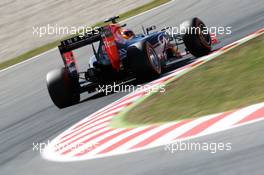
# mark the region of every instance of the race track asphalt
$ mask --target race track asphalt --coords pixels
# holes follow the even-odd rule
[[[50,140],[69,127],[90,114],[125,95],[125,93],[117,93],[107,96],[99,98],[85,94],[82,96],[83,102],[77,105],[61,110],[58,109],[54,106],[49,98],[45,82],[45,76],[48,71],[62,65],[58,50],[53,50],[42,55],[35,59],[19,65],[5,71],[0,72],[0,78],[1,82],[0,93],[0,174],[42,175],[47,174],[81,174],[104,174],[108,175],[113,174],[151,174],[155,175],[164,174],[199,174],[203,175],[220,174],[238,174],[253,175],[257,174],[262,175],[264,171],[263,163],[264,157],[264,143],[263,134],[264,122],[260,122],[219,133],[199,138],[191,141],[200,142],[232,142],[232,151],[228,152],[220,152],[213,154],[201,151],[179,152],[172,154],[165,151],[163,147],[148,150],[135,153],[100,159],[70,163],[49,162],[41,157],[38,151],[33,151],[32,143],[41,143]],[[187,0],[183,1],[177,0],[171,3],[127,21],[129,27],[139,32],[142,24],[146,26],[155,24],[160,28],[167,26],[177,26],[183,21],[194,16],[200,17],[204,22],[210,26],[232,26],[232,35],[224,36],[220,37],[221,43],[216,46],[221,47],[263,27],[264,25],[264,0],[217,0],[213,1],[209,0]],[[80,67],[83,67],[91,54],[91,50],[86,47],[76,52],[76,56],[80,59]]]

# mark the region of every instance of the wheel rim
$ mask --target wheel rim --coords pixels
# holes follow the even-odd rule
[[[148,47],[147,52],[148,52],[148,56],[150,63],[157,73],[160,73],[160,64],[159,59],[157,55],[153,49],[154,48]]]
[[[209,34],[210,33],[206,33],[205,35],[204,31],[206,27],[202,22],[199,27],[201,30],[201,32],[199,34],[200,40],[205,44],[209,46],[210,44],[211,46],[211,38]]]

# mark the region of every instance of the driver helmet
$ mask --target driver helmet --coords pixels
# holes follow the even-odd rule
[[[135,35],[133,31],[128,29],[123,29],[121,32],[122,37],[126,39],[132,39]]]

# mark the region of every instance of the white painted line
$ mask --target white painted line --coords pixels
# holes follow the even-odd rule
[[[134,129],[130,131],[118,136],[113,139],[110,140],[104,144],[103,144],[99,146],[95,149],[88,153],[87,156],[88,154],[90,155],[94,155],[105,149],[110,146],[118,142],[118,141],[122,141],[121,140],[126,138],[133,134],[134,134],[145,129],[146,128],[138,128]]]
[[[110,116],[105,118],[104,118],[98,121],[96,121],[96,122],[86,126],[78,130],[76,130],[72,132],[70,132],[70,134],[66,136],[66,137],[62,139],[63,140],[61,141],[66,140],[71,137],[77,134],[85,131],[89,128],[96,126],[98,124],[103,123],[101,124],[108,123],[109,125],[109,120],[114,116]]]
[[[259,109],[263,107],[264,105],[263,103],[260,104],[252,105],[237,111],[229,115],[229,116],[222,119],[216,123],[212,125],[206,129],[200,134],[203,135],[204,135],[216,132],[223,130],[226,130],[224,129],[229,128],[236,123],[249,115]]]
[[[76,140],[77,142],[79,138],[85,138],[83,137],[89,133],[92,133],[88,135],[91,136],[92,136],[96,133],[101,132],[106,129],[109,129],[109,127],[107,127],[109,123],[108,122],[104,122],[106,123],[103,123],[88,130],[84,131],[77,135],[73,137],[69,137],[59,141],[61,143],[66,144],[71,143],[71,142]],[[97,129],[102,128],[99,130]],[[96,131],[97,130],[99,131]]]
[[[95,139],[94,139],[90,142],[96,143],[100,143],[100,141],[115,134],[119,133],[125,130],[127,130],[122,128],[120,129],[115,129],[105,134],[100,136]],[[74,150],[67,154],[67,156],[70,156],[71,157],[77,154],[81,153],[85,150],[89,149],[91,147],[89,146],[91,145],[87,144],[79,148]],[[79,142],[82,143],[86,140],[84,138],[82,141]]]
[[[80,137],[78,136],[73,139],[70,140],[65,143],[62,144],[68,145],[66,144],[75,145],[79,143],[83,143],[84,141],[93,137],[100,133],[101,133],[110,129],[110,128],[105,127],[105,128],[102,129],[98,131],[93,132],[93,133],[86,136],[85,135],[85,134],[80,135]],[[60,154],[64,152],[70,148],[68,147],[69,148],[64,148],[59,150],[58,153]],[[70,142],[75,141],[72,143]],[[76,139],[78,140],[75,140]]]
[[[137,137],[136,137],[133,139],[118,147],[118,150],[113,151],[116,153],[119,152],[124,152],[130,148],[145,140],[150,137],[167,128],[173,125],[175,125],[175,121],[174,123],[165,124],[157,127]]]
[[[36,58],[37,58],[44,55],[48,53],[56,50],[58,48],[53,48],[40,54],[26,60],[10,66],[6,68],[0,70],[0,74],[1,73],[8,70],[16,67],[17,66],[22,65],[29,62],[37,60]]]
[[[174,2],[176,0],[172,0],[166,3],[156,7],[148,10],[141,13],[128,18],[123,20],[124,21],[120,21],[120,23],[122,23],[133,19],[140,16],[150,12],[153,11],[154,11],[165,6],[169,5],[169,4]]]
[[[214,114],[212,115],[207,116],[200,118],[199,118],[193,121],[173,130],[167,134],[161,137],[152,143],[151,144],[150,146],[154,146],[161,145],[163,143],[167,143],[165,142],[171,141],[177,137],[181,135],[190,130],[196,126],[208,120],[217,116],[219,116],[219,114]]]

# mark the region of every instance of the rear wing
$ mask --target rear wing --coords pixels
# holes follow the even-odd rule
[[[92,34],[86,34],[83,36],[77,36],[61,41],[60,45],[58,47],[63,61],[65,66],[70,74],[76,76],[78,75],[78,70],[76,66],[76,60],[74,56],[72,51],[74,50],[85,46],[101,40],[102,38],[100,32],[95,33],[95,32],[90,33]]]
[[[88,34],[84,36],[77,36],[61,41],[61,45],[58,46],[61,53],[65,52],[72,51],[72,50],[77,49],[84,46],[91,44],[100,40],[101,39],[101,35],[99,34]]]

